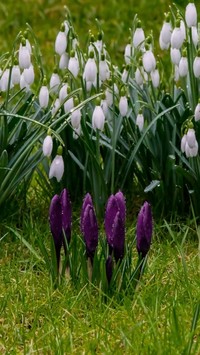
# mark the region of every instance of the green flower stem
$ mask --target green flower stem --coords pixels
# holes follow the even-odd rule
[[[190,93],[187,93],[190,95],[188,95],[190,99],[190,103],[192,110],[194,110],[196,106],[198,99],[198,93],[193,72],[193,66],[194,54],[193,56],[194,48],[192,38],[192,30],[193,29],[189,28],[189,43],[187,43],[187,47],[188,63],[189,74],[190,84]]]

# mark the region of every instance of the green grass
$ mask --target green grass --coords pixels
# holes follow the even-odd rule
[[[45,354],[65,354],[69,353],[80,354],[124,354],[199,354],[200,350],[199,338],[200,334],[200,323],[194,324],[194,332],[191,332],[193,317],[198,315],[199,295],[199,267],[198,236],[192,224],[189,220],[186,225],[180,224],[168,225],[167,223],[155,227],[154,239],[148,259],[148,266],[135,294],[126,294],[120,301],[116,295],[106,301],[97,286],[88,284],[73,285],[69,280],[64,282],[57,290],[53,289],[49,275],[44,263],[40,261],[18,240],[9,232],[1,242],[0,263],[0,321],[1,325],[0,352],[8,354],[26,354],[30,353]],[[46,240],[47,244],[50,237],[49,228],[46,222],[35,223],[27,220],[20,232],[35,249],[38,237]],[[134,238],[135,229],[130,227],[129,232],[129,238]]]

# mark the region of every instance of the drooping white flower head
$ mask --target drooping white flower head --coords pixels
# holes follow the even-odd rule
[[[126,96],[121,96],[119,102],[119,110],[122,117],[125,117],[127,115],[128,109],[128,101]]]
[[[134,49],[132,47],[130,43],[126,45],[124,55],[124,59],[126,64],[130,64],[131,60],[131,57],[133,54]]]
[[[78,109],[76,109],[72,112],[71,117],[71,124],[74,129],[78,129],[79,125],[80,127],[81,117],[81,112],[80,108]]]
[[[64,102],[67,97],[68,93],[68,84],[66,83],[64,83],[61,88],[59,92],[59,99],[61,104]]]
[[[108,104],[105,98],[102,98],[101,103],[100,104],[105,116],[106,119],[108,117],[109,107],[108,109]]]
[[[178,20],[176,26],[173,31],[171,37],[171,47],[173,48],[180,49],[183,43],[185,38],[184,35],[183,31],[180,26],[180,20]]]
[[[26,41],[23,37],[22,42],[20,45],[18,57],[19,65],[21,69],[26,69],[30,67],[31,63],[31,55],[29,50],[26,45]]]
[[[2,92],[6,92],[8,90],[9,82],[10,69],[6,69],[3,73],[1,77],[1,90]],[[13,88],[14,85],[13,84],[11,80],[10,82],[10,89]]]
[[[169,20],[164,22],[160,33],[160,40],[167,46],[169,46],[171,38],[172,32],[172,26],[170,22],[169,21]]]
[[[185,17],[186,23],[189,28],[193,26],[196,26],[197,24],[197,12],[195,4],[191,2],[192,3],[189,3],[186,7],[185,13]]]
[[[190,148],[193,148],[195,145],[196,139],[195,130],[193,128],[189,128],[187,132],[187,142]]]
[[[28,85],[32,85],[34,81],[35,76],[34,71],[33,65],[32,64],[28,67],[30,68],[24,69],[23,74],[24,74],[24,78]]]
[[[68,64],[68,69],[76,79],[77,75],[78,77],[79,69],[79,62],[76,56],[75,57],[75,52],[73,51],[71,51],[70,58]]]
[[[60,102],[59,98],[56,98],[55,102],[54,102],[51,112],[53,117],[59,110],[61,105],[60,106]]]
[[[20,89],[26,89],[26,91],[29,91],[30,90],[30,86],[26,81],[24,77],[24,73],[23,71],[20,77]]]
[[[53,142],[50,132],[48,132],[46,137],[45,138],[43,142],[43,148],[42,146],[44,156],[50,157],[49,156],[51,155],[53,147]]]
[[[50,89],[52,93],[57,93],[58,91],[58,90],[60,83],[60,78],[56,70],[55,69],[51,76],[50,81]]]
[[[136,30],[135,31],[133,37],[133,45],[135,48],[139,48],[143,49],[144,48],[144,44],[145,38],[144,32],[141,26],[141,22],[139,21],[138,21]]]
[[[64,104],[64,109],[65,113],[69,113],[74,107],[74,101],[73,97],[69,98]]]
[[[158,87],[160,83],[160,77],[159,70],[157,69],[154,70],[150,72],[152,73],[150,73],[152,82],[154,88],[158,88]]]
[[[69,56],[67,52],[64,52],[60,57],[59,64],[59,68],[62,70],[64,70],[68,68],[69,58]]]
[[[200,102],[198,102],[198,104],[196,106],[194,114],[195,121],[199,121],[200,119]]]
[[[57,154],[53,160],[50,167],[49,174],[49,179],[55,177],[59,183],[61,181],[64,171],[64,163],[62,155],[62,148],[63,147],[59,146],[57,152]]]
[[[181,18],[180,23],[180,28],[182,32],[182,35],[185,41],[186,38],[186,30],[185,23]]]
[[[181,53],[179,49],[174,48],[170,48],[170,52],[171,62],[176,65],[180,65],[179,64],[181,57]]]
[[[21,75],[19,65],[15,64],[12,68],[11,80],[14,86],[15,85],[16,85],[20,83],[20,77]]]
[[[187,140],[187,136],[188,135],[184,134],[181,140],[181,150],[184,154],[185,152],[185,148]]]
[[[144,82],[148,80],[148,78],[147,74],[144,70],[143,66],[139,66],[139,68],[138,66],[135,72],[135,79],[136,83],[140,86],[142,86]]]
[[[49,92],[48,88],[46,84],[46,78],[44,78],[42,87],[40,88],[39,95],[39,103],[41,108],[46,108],[48,106],[49,100]]]
[[[197,53],[197,55],[199,56],[195,57],[193,64],[193,69],[194,75],[197,79],[198,78],[200,77],[200,53]]]
[[[178,81],[180,77],[179,70],[179,66],[175,64],[174,69],[174,81],[177,82],[178,82]]]
[[[123,83],[127,83],[128,79],[129,71],[129,65],[126,65],[126,66],[123,71],[122,74],[121,78]]]
[[[96,105],[98,106],[95,106],[92,116],[92,126],[94,130],[98,129],[102,131],[103,131],[105,122],[105,117],[102,107],[100,105]]]
[[[187,56],[182,56],[184,57],[181,57],[179,64],[179,73],[180,77],[184,77],[187,76],[188,72],[188,61]]]
[[[166,44],[167,43],[163,42],[161,34],[160,33],[159,39],[159,43],[161,50],[168,50],[170,45],[170,43]]]
[[[103,53],[101,56],[101,60],[99,62],[99,77],[102,82],[104,82],[104,81],[109,79],[110,77],[110,70],[105,58],[105,56]]]
[[[96,79],[97,73],[97,66],[94,57],[94,53],[92,50],[89,54],[89,57],[85,65],[83,76],[83,77],[86,81],[86,82],[88,81],[93,83]]]
[[[77,126],[79,127],[73,129],[73,137],[74,139],[78,139],[81,134],[81,125]]]
[[[144,117],[141,111],[140,110],[136,118],[136,125],[138,126],[140,133],[143,129],[144,125]]]
[[[192,40],[195,47],[197,47],[199,40],[198,31],[196,26],[192,26],[191,30],[192,28]]]
[[[67,46],[67,37],[65,31],[65,26],[64,23],[61,27],[61,29],[58,33],[56,37],[55,44],[55,52],[61,56],[66,50]]]
[[[156,62],[153,52],[151,50],[147,50],[143,55],[142,61],[143,63],[144,70],[148,73],[149,73],[154,70],[155,70],[156,66]]]

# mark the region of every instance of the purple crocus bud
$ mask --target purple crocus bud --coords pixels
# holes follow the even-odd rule
[[[125,233],[125,226],[124,222],[121,217],[120,211],[118,211],[115,217],[113,225],[113,248],[114,256],[117,263],[120,258],[120,260],[123,258],[124,254]]]
[[[126,205],[125,198],[122,192],[120,191],[118,191],[115,195],[116,200],[117,198],[117,203],[120,210],[120,215],[123,221],[125,222],[126,214]]]
[[[66,237],[68,244],[70,241],[71,237],[71,233],[72,215],[72,211],[70,198],[68,190],[66,188],[64,188],[60,195],[61,205],[62,212],[61,210],[62,216],[62,229]],[[65,243],[64,244],[65,246]]]
[[[139,213],[138,215],[136,233],[136,238],[137,248],[138,254],[142,256],[143,259],[149,251],[152,237],[153,225],[152,215],[151,208],[150,204],[146,201],[141,208]]]
[[[108,200],[106,208],[105,216],[105,220],[104,222],[105,226],[105,230],[110,251],[109,251],[111,254],[113,247],[113,225],[115,217],[119,209],[118,206],[117,201],[114,195],[111,195]]]
[[[82,206],[81,215],[81,220],[80,227],[82,234],[83,232],[83,218],[85,210],[88,204],[91,204],[89,205],[93,206],[92,198],[90,194],[88,193],[87,193],[84,198]]]
[[[111,256],[109,255],[106,261],[106,274],[108,283],[109,285],[112,277],[113,269],[113,261]]]
[[[82,220],[81,226],[86,246],[86,251],[87,255],[91,260],[92,263],[94,255],[97,246],[98,244],[98,228],[97,221],[93,205],[89,204],[87,204],[84,210]]]
[[[58,195],[56,195],[52,198],[49,211],[49,219],[51,232],[53,236],[55,247],[57,262],[58,267],[59,267],[60,257],[60,252],[62,244],[63,237],[62,236],[62,216],[61,209],[60,196]]]

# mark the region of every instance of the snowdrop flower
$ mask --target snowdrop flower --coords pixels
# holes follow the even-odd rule
[[[55,44],[55,52],[61,56],[66,50],[67,46],[67,39],[65,31],[65,26],[64,23],[61,27],[61,29],[58,33],[56,37]]]
[[[65,52],[60,56],[59,65],[59,69],[64,70],[68,68],[69,58],[68,54],[69,53]]]
[[[184,41],[184,34],[181,28],[180,27],[180,20],[178,20],[176,26],[173,31],[172,33],[171,40],[171,47],[173,48],[180,49]]]
[[[125,48],[125,51],[124,56],[125,62],[126,64],[130,64],[132,52],[132,48],[131,44],[127,44]]]
[[[80,108],[73,110],[73,111],[71,115],[71,124],[74,129],[78,129],[79,125],[80,127],[81,115],[81,109]],[[77,98],[75,98],[74,101],[74,106],[76,107],[79,103]]]
[[[144,125],[144,117],[141,110],[140,110],[136,118],[136,125],[138,126],[140,133],[143,129]]]
[[[200,77],[200,50],[199,52],[198,50],[197,55],[194,60],[193,65],[193,69],[194,75],[197,79],[198,78]]]
[[[169,20],[169,15],[166,16],[166,20],[163,24],[160,34],[160,39],[165,45],[169,46],[171,38],[172,30],[172,26]]]
[[[48,88],[46,84],[46,78],[44,78],[42,87],[40,88],[39,97],[39,103],[41,108],[46,108],[48,106],[49,100],[49,92]]]
[[[119,106],[119,110],[122,117],[125,117],[127,115],[128,109],[128,101],[126,96],[122,96],[120,97]]]
[[[50,88],[52,93],[56,93],[58,92],[58,88],[60,84],[60,78],[56,70],[52,73],[50,80]]]
[[[105,116],[106,119],[108,117],[109,107],[108,109],[108,104],[105,98],[106,97],[102,98],[102,99],[100,104]]]
[[[34,71],[34,69],[32,63],[29,68],[25,69],[24,70],[23,72],[24,78],[28,85],[29,85],[33,84],[35,76]]]
[[[184,21],[181,19],[180,22],[180,29],[181,29],[184,40],[186,39],[186,30]]]
[[[66,36],[67,36],[70,28],[70,25],[68,21],[66,19],[63,24],[64,24],[64,27]]]
[[[187,142],[190,148],[193,148],[195,144],[196,139],[195,132],[193,128],[189,128],[187,134]]]
[[[30,88],[29,84],[27,83],[24,77],[24,73],[22,73],[20,79],[20,89],[26,89],[27,92]]]
[[[107,88],[105,92],[106,100],[109,107],[111,107],[113,103],[113,93],[110,88]]]
[[[174,81],[177,82],[178,82],[180,76],[179,71],[179,67],[180,66],[176,65],[174,67]]]
[[[154,88],[157,88],[159,86],[160,82],[160,75],[158,69],[154,69],[156,70],[151,71],[151,74],[150,72],[152,83]]]
[[[126,65],[126,66],[123,71],[122,74],[121,78],[123,83],[127,83],[128,79],[129,69],[129,65]]]
[[[166,44],[167,43],[163,42],[161,34],[160,33],[159,39],[159,43],[161,50],[168,50],[170,45],[170,43]]]
[[[58,148],[56,157],[53,160],[50,167],[49,174],[49,179],[55,177],[59,183],[61,181],[64,171],[64,163],[62,155],[62,150],[63,150],[61,146],[58,147]]]
[[[60,102],[58,98],[57,98],[54,103],[51,111],[53,117],[56,113],[57,113],[60,108]]]
[[[143,85],[144,81],[147,81],[148,79],[147,73],[145,72],[143,67],[141,65],[136,69],[135,74],[135,80],[138,85],[141,86]]]
[[[110,71],[107,63],[105,59],[105,55],[103,53],[101,56],[101,59],[99,63],[99,77],[102,82],[109,79],[110,77]]]
[[[22,41],[21,45],[20,45],[18,58],[19,62],[19,65],[21,69],[26,69],[30,67],[31,63],[31,56],[29,50],[26,46],[26,41],[23,37]]]
[[[59,92],[59,99],[61,104],[64,102],[68,94],[68,84],[66,83],[64,84],[63,84]]]
[[[186,134],[182,137],[181,144],[181,149],[184,154],[185,151],[186,157],[195,157],[198,153],[198,144],[196,139],[195,132],[193,128],[189,128]]]
[[[92,121],[92,126],[94,130],[98,129],[102,131],[103,131],[104,127],[105,120],[105,116],[102,108],[98,103],[95,107],[94,112],[93,110]]]
[[[181,53],[179,49],[174,48],[170,48],[170,52],[171,62],[176,65],[180,65],[179,64],[181,57]]]
[[[179,65],[179,73],[180,77],[184,77],[187,76],[188,70],[188,61],[186,52],[184,51],[183,55],[180,60]]]
[[[32,48],[30,43],[28,39],[26,37],[26,40],[25,44],[31,56],[32,52]],[[26,32],[25,35],[26,36]]]
[[[3,73],[1,77],[1,90],[2,92],[6,92],[8,89],[9,83],[9,79],[10,69],[6,69]],[[11,80],[10,82],[10,88],[14,87],[13,86],[13,84]]]
[[[64,109],[65,113],[69,113],[74,107],[74,101],[73,97],[69,98],[64,104]]]
[[[200,119],[200,99],[198,103],[196,106],[194,114],[195,121],[199,121]]]
[[[154,70],[155,70],[156,65],[156,61],[153,53],[151,50],[147,50],[143,55],[142,61],[143,63],[144,70],[148,73],[149,73]]]
[[[79,69],[79,64],[78,60],[75,55],[75,52],[73,51],[71,51],[71,53],[68,65],[68,69],[76,79],[77,75],[78,77]]]
[[[89,57],[85,65],[83,76],[83,77],[86,81],[86,82],[88,81],[93,83],[95,81],[97,74],[97,66],[94,57],[94,53],[92,50],[89,54]]]
[[[80,125],[76,128],[74,128],[73,133],[73,137],[74,139],[78,139],[81,134],[81,125]]]
[[[21,75],[19,65],[15,64],[12,68],[11,80],[13,85],[16,85],[20,83],[20,77]]]
[[[184,154],[185,151],[185,148],[187,139],[187,135],[185,134],[184,134],[181,140],[181,150]]]
[[[49,157],[51,155],[53,147],[53,141],[49,130],[47,133],[47,135],[44,140],[43,143],[43,148],[42,146],[43,151],[43,155]]]
[[[199,40],[198,35],[198,31],[196,26],[192,26],[192,40],[195,47],[197,47]]]
[[[197,24],[197,12],[196,7],[194,3],[190,2],[186,7],[185,13],[185,17],[186,23],[189,28],[193,26],[196,26]]]
[[[145,38],[144,32],[141,26],[141,22],[139,20],[137,26],[137,27],[134,33],[133,38],[133,45],[135,48],[139,48],[143,49],[144,48],[144,44]]]
[[[97,36],[97,41],[94,42],[94,44],[99,54],[99,57],[103,49],[103,39],[102,41],[103,37],[102,32],[99,32]]]

